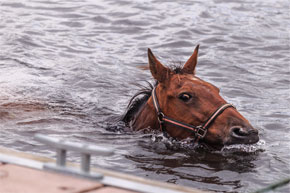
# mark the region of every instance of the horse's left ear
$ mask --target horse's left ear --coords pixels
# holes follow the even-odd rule
[[[195,69],[197,62],[198,53],[199,45],[197,45],[195,49],[193,54],[192,55],[185,64],[182,70],[182,72],[190,74],[195,74]]]

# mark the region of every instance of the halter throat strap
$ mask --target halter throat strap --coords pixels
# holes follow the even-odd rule
[[[162,111],[160,107],[156,93],[156,87],[154,87],[152,91],[152,94],[153,104],[157,114],[158,121],[160,125],[161,130],[163,131],[164,135],[168,137],[167,134],[165,124],[170,124],[189,131],[193,133],[195,135],[195,139],[196,143],[201,139],[202,139],[206,136],[207,132],[207,131],[210,126],[219,115],[223,113],[225,109],[230,108],[230,107],[235,108],[232,104],[228,103],[225,104],[219,107],[203,124],[196,126],[191,125],[171,118],[166,116]]]

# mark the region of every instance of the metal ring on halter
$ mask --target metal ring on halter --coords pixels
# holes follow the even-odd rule
[[[196,129],[197,127],[196,135],[201,138],[204,138],[207,133],[207,129],[206,129],[201,126],[197,126]]]
[[[163,122],[164,114],[161,112],[159,112],[157,116],[159,123],[161,123],[161,125],[164,121]]]

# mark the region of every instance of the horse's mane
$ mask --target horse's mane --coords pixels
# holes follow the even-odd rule
[[[147,81],[146,80],[147,86],[140,86],[140,90],[131,98],[127,107],[126,111],[120,120],[127,124],[128,123],[134,118],[134,116],[147,101],[150,97],[153,89],[159,83],[156,81],[153,86],[153,84]]]
[[[133,96],[129,102],[129,103],[125,112],[121,118],[121,122],[122,121],[126,124],[127,124],[134,119],[134,115],[136,115],[144,104],[146,103],[151,96],[153,88],[157,86],[158,85],[158,81],[157,81],[153,84],[147,81],[146,80],[147,86],[139,86],[140,88],[140,90]],[[182,74],[182,68],[179,66],[181,65],[174,65],[170,67],[171,71],[177,74]]]

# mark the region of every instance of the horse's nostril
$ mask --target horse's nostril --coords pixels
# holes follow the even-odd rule
[[[239,126],[235,126],[230,129],[230,144],[241,144],[239,143],[248,144],[252,144],[257,142],[258,141],[259,141],[258,131],[256,129],[247,127],[246,128]]]
[[[233,127],[232,129],[231,127],[231,132],[232,136],[239,138],[242,138],[249,135],[249,133],[242,128],[240,127]]]
[[[258,130],[252,129],[253,130],[249,130],[248,133],[254,135],[258,135]]]

